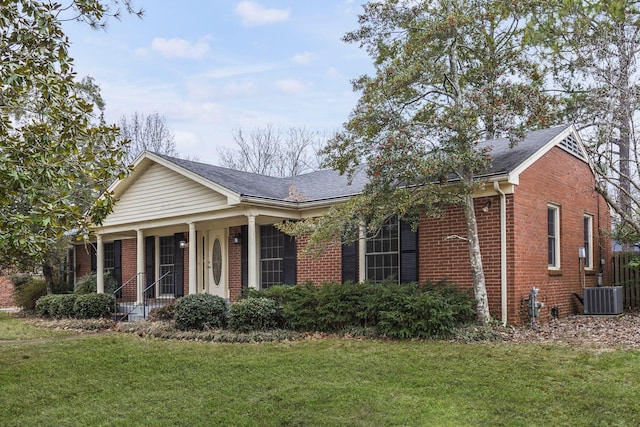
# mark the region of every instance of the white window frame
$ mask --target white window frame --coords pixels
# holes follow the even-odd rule
[[[156,261],[156,275],[155,277],[158,282],[156,283],[155,290],[156,297],[169,297],[173,295],[173,293],[163,293],[163,281],[168,280],[174,281],[174,275],[169,275],[162,281],[158,279],[163,275],[163,267],[167,267],[171,265],[171,271],[175,270],[175,259],[176,255],[174,249],[173,258],[173,264],[165,264],[161,264],[161,240],[165,238],[169,239],[175,237],[172,235],[167,235],[165,236],[156,236],[155,241],[156,239],[155,245],[156,249],[155,253]],[[174,291],[175,293],[175,281],[173,284]],[[164,283],[165,287],[168,283]]]
[[[257,242],[259,273],[259,289],[266,289],[272,286],[281,285],[284,280],[284,234],[277,229],[273,224],[264,224],[257,227],[258,231]],[[279,248],[280,253],[278,257],[263,257],[263,247],[262,243],[263,239],[263,228],[271,227],[277,234],[269,236],[272,240],[275,235],[279,240],[282,239],[282,242],[278,241],[278,245],[270,245],[272,251],[274,246]],[[277,264],[281,267],[278,269],[267,269],[273,274],[278,274],[282,280],[264,281],[265,267],[267,266],[272,267]],[[271,239],[269,243],[273,243]]]
[[[383,270],[391,268],[385,265],[384,267],[374,267],[370,265],[373,259],[377,259],[381,257],[391,256],[395,258],[396,266],[392,268],[396,270],[393,279],[398,283],[400,283],[401,267],[400,263],[401,253],[401,244],[400,240],[401,236],[400,229],[400,222],[397,218],[393,218],[386,221],[378,232],[374,236],[373,233],[369,233],[367,237],[367,242],[363,256],[365,257],[365,276],[366,280],[374,281],[374,278],[369,276],[370,268],[381,269]],[[370,251],[370,243],[381,238],[380,234],[391,228],[395,229],[396,248],[386,251]],[[389,279],[387,278],[376,279],[375,282],[379,282]],[[386,236],[381,239],[388,240],[390,239]]]
[[[560,238],[560,206],[553,204],[547,204],[547,248],[548,270],[559,270],[561,266],[561,254],[560,247],[561,249]],[[554,217],[554,227],[553,234],[549,234],[549,215],[552,210]],[[553,244],[554,246],[554,258],[552,262],[549,262],[549,251],[552,237],[554,240]]]
[[[593,254],[593,222],[594,216],[590,214],[585,214],[583,218],[584,235],[585,253],[585,262],[584,266],[586,270],[593,270],[594,266],[593,259],[594,259]]]

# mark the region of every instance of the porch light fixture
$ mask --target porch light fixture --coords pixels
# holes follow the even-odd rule
[[[236,244],[240,244],[242,239],[242,235],[239,233],[237,233],[233,238],[233,243]]]
[[[186,248],[188,246],[188,242],[185,240],[180,240],[179,243],[179,247],[182,249]]]

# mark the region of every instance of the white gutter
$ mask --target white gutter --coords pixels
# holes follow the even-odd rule
[[[500,222],[501,254],[501,312],[503,325],[506,326],[507,322],[507,262],[506,239],[506,194],[501,190],[498,182],[494,180],[494,190],[499,194],[501,202],[500,205]]]

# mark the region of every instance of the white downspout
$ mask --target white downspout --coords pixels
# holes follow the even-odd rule
[[[507,261],[506,238],[506,194],[501,190],[498,182],[494,180],[494,190],[499,194],[501,203],[500,204],[500,220],[501,270],[501,306],[502,324],[506,326],[507,322]]]

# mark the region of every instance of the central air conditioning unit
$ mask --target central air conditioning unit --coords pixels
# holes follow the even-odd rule
[[[623,312],[623,286],[608,286],[606,287],[592,287],[584,288],[584,315],[617,315]]]

